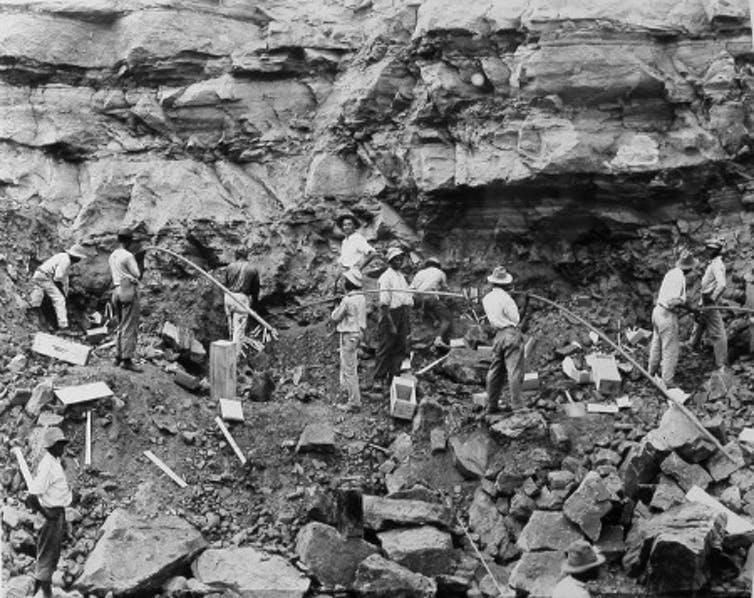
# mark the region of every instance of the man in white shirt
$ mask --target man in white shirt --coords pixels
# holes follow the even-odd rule
[[[133,245],[133,232],[128,228],[124,227],[119,230],[117,236],[118,246],[109,257],[109,262],[114,288],[111,301],[116,315],[119,321],[116,337],[116,351],[115,364],[127,370],[138,372],[143,371],[132,362],[136,351],[137,337],[140,314],[139,291],[138,287],[141,277],[141,273],[135,257],[130,249]]]
[[[29,487],[29,493],[37,498],[37,507],[46,520],[40,529],[37,541],[37,558],[33,596],[41,588],[45,598],[52,597],[51,580],[58,563],[66,526],[64,509],[72,503],[72,495],[61,462],[61,457],[68,441],[60,428],[52,427],[46,430],[43,439],[43,443],[46,450],[37,468],[37,472]]]
[[[668,271],[663,279],[652,315],[653,334],[650,346],[648,365],[648,372],[654,376],[660,367],[662,379],[667,388],[671,388],[679,356],[679,349],[680,345],[678,315],[680,310],[689,308],[687,304],[686,285],[686,275],[696,267],[696,261],[691,255],[683,255],[676,263],[675,267]]]
[[[341,250],[338,262],[342,268],[342,273],[355,268],[360,271],[377,256],[375,250],[361,233],[356,230],[358,222],[354,216],[350,214],[343,214],[337,218],[336,222],[343,232],[345,237],[341,245]]]
[[[706,241],[705,246],[705,255],[710,259],[701,281],[701,298],[700,305],[705,306],[717,305],[726,287],[726,270],[722,258],[724,242],[721,238],[713,238]],[[719,369],[723,369],[727,363],[727,336],[721,312],[717,310],[702,311],[691,341],[692,348],[698,349],[705,330],[714,350],[715,365]]]
[[[361,405],[361,400],[358,375],[358,347],[366,329],[366,300],[363,294],[352,294],[351,291],[362,289],[362,277],[360,272],[356,269],[347,271],[344,275],[344,286],[347,294],[331,314],[331,319],[337,323],[336,328],[340,338],[340,384],[347,392],[348,400],[345,406],[337,406],[349,411],[357,411]]]
[[[378,343],[373,380],[373,388],[379,389],[383,380],[390,385],[394,376],[399,374],[401,364],[409,352],[410,318],[410,309],[413,305],[412,294],[400,291],[409,289],[408,283],[400,270],[403,264],[403,250],[394,247],[388,250],[386,258],[388,267],[378,280],[380,292],[379,297],[380,318],[378,324]]]
[[[499,265],[487,279],[494,287],[481,301],[490,325],[496,330],[492,353],[492,360],[487,375],[488,415],[500,412],[499,401],[506,378],[509,384],[510,396],[510,407],[515,410],[522,407],[520,396],[524,373],[524,345],[523,336],[519,328],[521,318],[516,303],[506,290],[512,286],[513,276],[503,267]]]
[[[430,317],[439,322],[439,327],[435,342],[435,346],[448,348],[449,344],[452,316],[444,301],[436,294],[430,291],[441,291],[447,289],[447,277],[441,266],[439,259],[435,257],[430,257],[425,260],[425,267],[417,272],[412,280],[410,288],[415,290],[426,292],[425,294],[417,294],[415,298],[418,306],[422,308],[423,314]]]
[[[566,560],[563,564],[561,570],[565,575],[552,590],[551,598],[590,598],[590,593],[587,589],[586,582],[598,579],[600,566],[606,561],[605,557],[585,540],[575,540],[566,550]]]
[[[82,245],[76,244],[64,252],[58,253],[49,258],[38,267],[32,277],[32,281],[35,286],[31,298],[31,307],[40,308],[45,295],[50,298],[54,309],[59,330],[68,330],[67,308],[66,301],[70,287],[70,280],[69,275],[71,266],[87,256]]]

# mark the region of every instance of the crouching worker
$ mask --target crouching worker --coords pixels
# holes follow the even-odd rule
[[[513,276],[503,267],[499,265],[487,279],[494,288],[481,300],[490,325],[496,330],[492,353],[492,360],[487,375],[488,415],[500,412],[499,400],[507,377],[510,394],[510,409],[517,410],[523,407],[521,400],[521,390],[524,374],[524,339],[519,327],[521,320],[517,304],[507,291],[512,288]]]
[[[340,344],[340,386],[346,390],[348,398],[346,405],[337,405],[341,410],[356,411],[361,407],[361,401],[358,374],[358,348],[366,328],[366,300],[363,294],[352,294],[352,292],[362,288],[362,274],[357,270],[353,269],[343,273],[344,287],[348,294],[344,297],[332,313],[331,318],[336,324],[336,329],[339,334]]]
[[[31,296],[31,306],[36,309],[41,307],[44,296],[48,296],[52,303],[56,315],[58,330],[65,330],[69,327],[66,302],[70,287],[69,274],[71,266],[86,257],[86,253],[81,245],[75,244],[64,252],[58,253],[49,258],[38,267],[31,278],[35,286]]]
[[[31,503],[43,515],[45,520],[39,532],[37,543],[37,559],[35,577],[34,596],[41,588],[44,598],[52,597],[52,578],[59,560],[66,527],[65,510],[72,503],[72,495],[61,462],[61,457],[68,441],[59,427],[51,427],[46,430],[44,437],[44,447],[46,451],[38,466],[36,475],[30,485],[29,492],[34,498]]]
[[[586,582],[596,580],[599,574],[599,568],[605,561],[605,557],[585,540],[577,540],[566,549],[566,560],[562,566],[562,571],[565,575],[554,588],[550,598],[590,598],[590,594],[586,586]]]

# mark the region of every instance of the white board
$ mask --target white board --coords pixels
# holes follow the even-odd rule
[[[114,394],[104,381],[80,385],[65,387],[54,390],[54,393],[61,401],[66,406],[109,397]]]

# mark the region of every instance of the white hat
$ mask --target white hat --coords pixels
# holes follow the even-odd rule
[[[495,284],[510,284],[513,280],[513,276],[508,272],[504,266],[499,266],[494,269],[492,274],[487,278],[488,282]]]
[[[59,442],[69,442],[65,436],[62,430],[58,427],[50,427],[44,432],[43,441],[44,448],[49,448],[53,446]]]
[[[362,280],[362,276],[359,270],[355,268],[351,268],[343,274],[344,278],[346,279],[354,285],[360,288],[363,286]]]
[[[84,259],[88,257],[83,247],[79,244],[75,244],[65,251],[71,256],[79,258],[80,259]]]
[[[402,256],[404,252],[400,248],[396,247],[393,247],[388,250],[386,257],[386,261],[389,262],[399,256]]]

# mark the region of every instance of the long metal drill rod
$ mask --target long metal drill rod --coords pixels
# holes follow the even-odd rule
[[[413,289],[369,289],[367,290],[355,290],[347,293],[353,295],[360,295],[377,294],[383,292],[398,292],[412,294],[417,294],[434,295],[466,299],[466,296],[460,293],[437,291],[421,291]],[[315,301],[302,304],[288,308],[281,313],[283,313],[320,305],[341,299],[347,295],[333,295]]]
[[[234,297],[231,291],[210,274],[194,263],[180,255],[170,250],[151,245],[144,248],[146,250],[153,250],[165,253],[177,259],[183,263],[198,271],[202,275],[228,295],[232,300],[255,320],[265,328],[270,331],[273,336],[277,338],[277,331],[258,314],[247,305],[245,305]]]
[[[718,439],[713,436],[701,423],[693,413],[669,394],[633,357],[620,347],[605,334],[585,320],[570,310],[559,304],[546,298],[531,293],[527,293],[519,291],[514,291],[510,294],[521,295],[528,295],[530,298],[546,304],[559,310],[591,330],[632,364],[643,376],[647,378],[656,389],[667,399],[673,404],[732,462],[737,462],[725,449]]]

